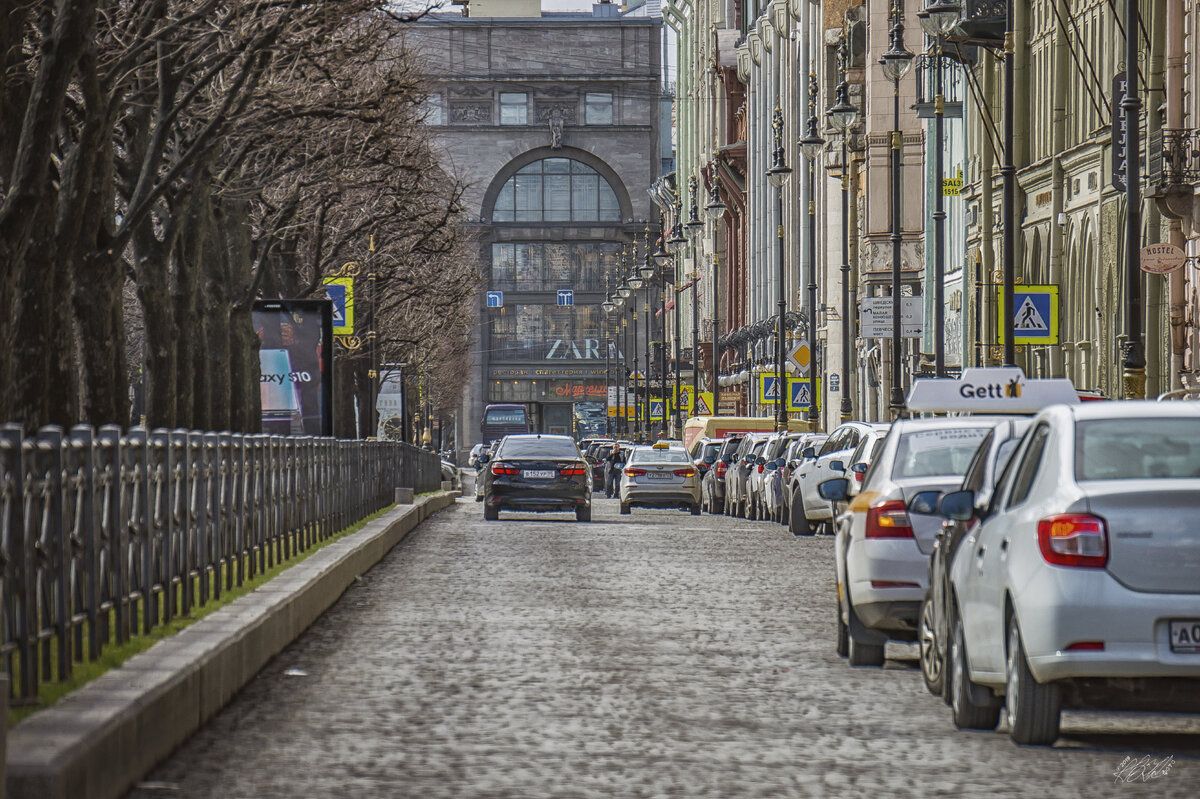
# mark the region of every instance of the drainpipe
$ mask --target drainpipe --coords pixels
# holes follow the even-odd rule
[[[995,215],[993,182],[994,158],[991,144],[980,147],[981,159],[981,173],[982,261],[982,282],[986,285],[993,283],[995,267],[994,221]],[[977,310],[982,324],[981,339],[978,344],[982,349],[981,363],[985,366],[990,365],[991,355],[987,343],[990,331],[994,331],[993,304],[990,300],[990,292],[984,292],[983,300]],[[982,98],[989,108],[994,107],[993,98],[995,90],[995,60],[990,51],[984,51],[983,62],[983,79]],[[991,132],[985,129],[987,122],[981,110],[980,115],[981,136],[991,136]]]
[[[1049,248],[1049,283],[1061,286],[1064,292],[1072,290],[1065,286],[1063,261],[1065,245],[1064,238],[1065,226],[1059,224],[1059,218],[1064,212],[1064,175],[1062,156],[1066,148],[1066,118],[1068,98],[1068,53],[1065,21],[1070,13],[1067,0],[1054,0],[1057,7],[1053,49],[1053,100],[1051,126],[1051,150],[1053,154],[1051,186],[1051,206]],[[1060,378],[1065,374],[1063,346],[1049,347],[1049,377]]]
[[[1169,372],[1169,363],[1163,364],[1164,339],[1169,328],[1163,324],[1162,312],[1169,281],[1149,275],[1145,282],[1145,300],[1144,317],[1146,326],[1145,349],[1147,376],[1151,395],[1156,395],[1169,388],[1169,378],[1164,379],[1164,365]],[[1149,26],[1150,40],[1147,84],[1144,88],[1146,113],[1146,137],[1140,152],[1149,153],[1148,142],[1161,132],[1164,120],[1160,111],[1163,104],[1164,82],[1164,47],[1165,29],[1164,10],[1161,6],[1150,11]],[[1145,244],[1153,244],[1161,242],[1161,213],[1156,203],[1150,202],[1143,205],[1146,232]]]
[[[1184,69],[1186,54],[1184,50],[1184,19],[1183,0],[1166,0],[1166,128],[1178,130],[1183,128],[1184,108]],[[1185,273],[1189,267],[1185,266],[1169,274],[1168,297],[1171,338],[1170,389],[1182,388],[1185,345]],[[1171,244],[1185,249],[1186,241],[1182,220],[1171,218],[1169,226],[1169,240]]]

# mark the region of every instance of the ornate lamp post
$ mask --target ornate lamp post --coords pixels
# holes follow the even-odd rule
[[[1126,0],[1125,40],[1126,48],[1126,90],[1123,101],[1126,149],[1125,158],[1126,216],[1125,234],[1126,334],[1123,357],[1123,394],[1125,399],[1145,399],[1146,365],[1143,341],[1141,297],[1142,274],[1140,269],[1141,209],[1139,146],[1138,132],[1141,103],[1138,92],[1138,37],[1141,29],[1139,7],[1137,0]],[[1010,301],[1006,307],[1011,320],[1014,310]]]
[[[785,432],[787,428],[787,412],[786,407],[787,393],[786,372],[784,368],[784,336],[786,307],[783,208],[783,188],[791,174],[791,169],[786,165],[783,144],[783,132],[784,122],[781,108],[777,101],[772,120],[774,142],[772,164],[765,174],[776,189],[777,245],[776,249],[778,313],[776,323],[776,414],[777,429]]]
[[[892,380],[890,406],[893,418],[897,418],[904,409],[905,400],[901,382],[902,378],[901,361],[902,346],[901,329],[901,284],[900,177],[902,149],[903,142],[900,124],[899,82],[909,70],[914,56],[904,45],[904,29],[898,3],[892,9],[893,18],[890,47],[880,58],[880,63],[885,76],[894,83],[893,124],[891,146],[891,197],[892,295],[893,328],[892,343]]]
[[[819,422],[817,379],[817,347],[816,334],[818,275],[816,244],[816,223],[815,188],[816,160],[824,149],[825,142],[818,132],[818,122],[816,114],[816,99],[818,90],[815,72],[811,72],[809,78],[809,117],[807,125],[807,135],[799,143],[808,165],[807,176],[809,197],[808,220],[809,274],[807,312],[809,323],[809,356],[808,372],[810,400],[807,416],[813,430],[817,429]],[[779,369],[783,374],[784,366],[782,361]]]
[[[945,107],[943,89],[943,38],[958,24],[961,8],[958,4],[944,0],[937,0],[918,15],[927,35],[935,38],[935,99],[934,103],[935,121],[935,204],[933,216],[935,229],[935,243],[934,254],[935,372],[937,377],[945,377],[945,312],[944,289],[945,263],[945,222],[946,216],[942,186],[944,178],[944,127]]]
[[[851,350],[854,340],[855,311],[852,307],[850,299],[851,280],[849,254],[849,189],[850,185],[848,151],[849,138],[858,118],[858,109],[849,101],[849,87],[846,77],[848,61],[847,40],[844,35],[838,51],[838,60],[841,79],[836,90],[836,103],[825,112],[834,127],[840,133],[842,166],[841,183],[842,259],[842,305],[844,317],[842,327],[842,385],[840,407],[841,421],[849,421],[853,416],[850,375],[851,363]]]

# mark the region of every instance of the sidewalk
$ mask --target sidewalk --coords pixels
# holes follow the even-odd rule
[[[425,518],[453,504],[459,492],[443,492],[397,507],[356,532],[324,548],[253,591],[126,662],[47,709],[23,721],[7,734],[7,799],[118,799],[216,712],[272,658],[296,638],[339,598],[356,577],[368,571]]]

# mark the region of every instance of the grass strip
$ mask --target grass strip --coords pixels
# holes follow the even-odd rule
[[[198,605],[199,581],[194,579],[192,613],[188,616],[177,616],[168,623],[156,625],[149,634],[134,633],[128,642],[121,644],[106,642],[96,660],[84,659],[73,664],[70,679],[59,682],[40,681],[37,701],[9,707],[8,716],[9,729],[31,715],[53,705],[69,694],[150,647],[158,641],[171,636],[256,588],[330,544],[355,532],[395,507],[390,505],[284,561],[228,590],[222,590],[219,600],[211,600],[202,606]],[[134,630],[142,629],[146,603],[138,602],[138,613]],[[234,568],[233,564],[223,564],[214,579],[220,579],[223,586],[227,568]],[[58,639],[50,639],[52,663],[57,663]],[[10,685],[19,685],[19,663],[15,661]],[[115,611],[110,609],[108,630],[116,630]],[[85,642],[88,635],[87,622],[81,625]],[[242,554],[243,565],[247,567],[250,554]]]

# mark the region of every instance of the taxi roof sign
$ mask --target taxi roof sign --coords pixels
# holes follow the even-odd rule
[[[960,379],[942,378],[922,378],[914,381],[907,400],[908,411],[920,412],[962,411],[976,413],[997,413],[1032,414],[1052,404],[1078,404],[1080,400],[1077,392],[1070,380],[1061,378],[1049,379],[1028,379],[1019,367],[965,368]]]
[[[652,448],[657,450],[664,449],[670,449],[670,444],[664,440],[660,440],[655,442],[652,446]]]

